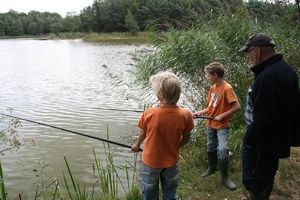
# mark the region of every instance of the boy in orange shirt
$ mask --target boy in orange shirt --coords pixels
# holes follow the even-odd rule
[[[210,89],[208,96],[208,107],[193,114],[194,119],[195,118],[204,114],[211,117],[214,117],[214,120],[207,120],[207,153],[209,164],[208,169],[200,176],[203,178],[210,175],[216,171],[218,162],[222,178],[222,182],[230,189],[232,190],[236,189],[236,185],[228,178],[228,165],[229,155],[228,138],[228,134],[230,126],[230,122],[232,115],[241,109],[239,102],[233,90],[232,86],[223,79],[224,71],[224,67],[221,63],[217,62],[213,62],[204,68],[206,76],[210,83],[214,84]]]
[[[155,92],[158,99],[161,103],[159,107],[153,107],[146,110],[141,117],[138,123],[138,126],[141,130],[138,138],[136,142],[132,147],[132,151],[138,152],[141,144],[145,140],[142,156],[143,165],[141,186],[144,197],[145,200],[159,199],[159,180],[160,178],[163,200],[177,200],[176,192],[178,184],[178,180],[179,172],[177,164],[179,159],[179,148],[188,143],[190,138],[190,131],[194,128],[194,124],[192,114],[187,109],[181,108],[177,105],[181,92],[181,88],[179,80],[177,76],[170,72],[162,72],[150,77],[150,82],[152,87]]]

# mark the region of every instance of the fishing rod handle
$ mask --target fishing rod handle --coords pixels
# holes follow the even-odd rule
[[[214,120],[214,117],[204,116],[196,116],[196,118],[200,118],[205,119]]]

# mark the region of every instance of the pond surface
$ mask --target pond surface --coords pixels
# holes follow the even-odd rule
[[[125,81],[130,79],[128,71],[134,65],[133,54],[138,50],[147,49],[145,45],[95,43],[85,42],[81,40],[56,40],[11,39],[7,40],[0,40],[0,81],[1,85],[0,104],[0,113],[10,114],[5,110],[9,107],[14,109],[12,115],[18,117],[77,132],[102,138],[107,138],[107,132],[110,140],[130,145],[135,141],[138,134],[138,129],[136,125],[141,113],[137,112],[119,111],[120,110],[140,110],[138,103],[132,100],[127,100],[124,96],[129,88],[124,84],[118,87],[114,84],[115,80],[108,75],[112,72]],[[98,177],[94,175],[93,166],[95,162],[92,150],[93,146],[99,158],[105,161],[107,150],[103,147],[108,144],[97,140],[72,133],[29,122],[22,120],[22,126],[16,129],[20,138],[34,138],[36,145],[23,145],[19,151],[7,152],[1,158],[5,184],[9,197],[13,199],[24,190],[29,200],[33,196],[37,187],[35,183],[42,183],[42,177],[36,177],[32,170],[36,169],[41,170],[44,165],[49,164],[47,168],[52,170],[46,176],[51,180],[58,179],[63,188],[63,172],[67,174],[67,170],[64,157],[66,157],[72,171],[81,184],[85,183],[88,192],[94,182],[99,181]],[[123,165],[127,162],[134,163],[134,154],[127,148],[111,144],[109,149],[113,156],[115,165]],[[120,178],[126,182],[126,175],[125,171],[120,171]],[[32,164],[40,158],[45,162],[39,166]],[[0,124],[1,131],[8,126],[7,120]]]

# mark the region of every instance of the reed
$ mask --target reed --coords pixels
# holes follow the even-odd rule
[[[4,178],[2,170],[2,165],[0,160],[0,186],[1,198],[2,200],[6,200],[6,192],[4,182]]]
[[[106,158],[102,161],[96,153],[93,147],[93,153],[95,161],[96,169],[97,177],[98,175],[101,190],[101,194],[95,194],[95,187],[99,185],[94,185],[92,191],[87,191],[84,184],[80,185],[79,181],[75,179],[75,175],[72,172],[67,160],[65,156],[64,158],[68,170],[69,180],[67,180],[66,173],[63,174],[67,192],[68,192],[68,199],[75,199],[84,200],[88,199],[107,200],[111,199],[114,200],[120,199],[120,200],[124,199],[129,200],[136,200],[143,199],[142,195],[139,188],[134,184],[130,185],[130,179],[128,169],[130,168],[127,164],[123,167],[116,166],[114,163],[113,158],[109,150],[109,148],[105,147],[105,152]],[[125,169],[127,183],[125,184],[129,187],[126,188],[120,177],[117,169]],[[125,196],[119,194],[119,186],[120,184],[125,194]],[[136,166],[135,164],[132,166]]]

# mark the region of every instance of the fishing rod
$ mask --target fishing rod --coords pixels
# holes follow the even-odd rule
[[[139,110],[131,110],[123,109],[119,109],[105,108],[97,107],[95,108],[91,108],[94,109],[106,110],[113,111],[117,111],[132,112],[138,112],[142,113],[145,111]],[[196,118],[200,118],[205,119],[214,120],[214,117],[204,116],[196,116]]]
[[[50,127],[56,129],[57,129],[68,132],[83,136],[91,138],[105,142],[117,145],[128,148],[132,149],[131,148],[131,146],[129,145],[124,144],[113,141],[107,139],[101,138],[95,136],[89,135],[82,133],[66,129],[58,127],[51,125],[46,124],[44,123],[38,122],[31,120],[23,118],[17,117],[10,115],[0,113],[0,115],[6,116],[7,117],[11,117],[17,119],[18,119],[29,122],[37,124],[44,126]],[[139,151],[143,151],[144,150],[140,148]]]

